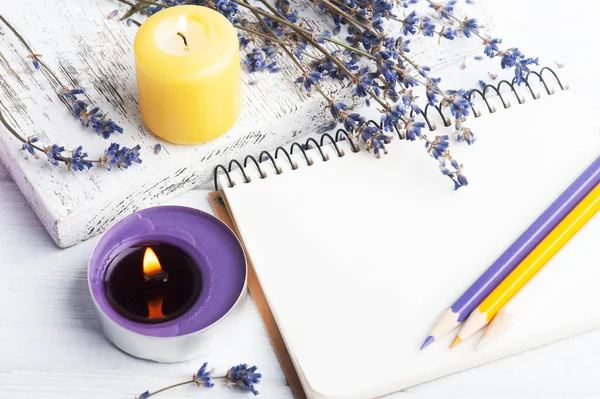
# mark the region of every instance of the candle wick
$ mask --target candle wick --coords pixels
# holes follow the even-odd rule
[[[167,282],[169,275],[166,271],[162,270],[161,271],[148,275],[144,275],[144,281],[147,282],[153,281],[156,282],[163,282],[161,283]]]
[[[177,35],[181,37],[183,40],[185,48],[185,51],[189,51],[189,47],[187,41],[187,40],[183,33],[179,32],[177,32]]]

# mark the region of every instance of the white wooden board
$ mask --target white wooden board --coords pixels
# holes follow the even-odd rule
[[[36,52],[42,54],[42,59],[55,70],[61,79],[73,86],[85,88],[90,99],[125,129],[124,134],[114,136],[115,141],[128,146],[141,144],[143,164],[124,171],[109,172],[98,168],[80,173],[70,172],[61,167],[55,168],[42,159],[36,160],[20,151],[20,143],[0,126],[0,158],[51,236],[60,247],[68,247],[101,232],[118,219],[139,209],[159,203],[211,178],[214,167],[219,163],[250,154],[257,155],[260,150],[274,148],[331,120],[320,97],[308,97],[294,81],[299,74],[295,66],[289,62],[283,62],[281,73],[244,75],[243,115],[231,131],[217,140],[198,146],[182,146],[165,143],[153,136],[144,126],[139,114],[131,43],[138,28],[106,17],[113,10],[118,8],[122,16],[128,8],[113,0],[59,0],[49,3],[43,0],[12,1],[0,0],[0,11],[25,37]],[[59,143],[72,149],[81,144],[91,157],[99,157],[111,142],[97,136],[91,129],[84,129],[57,97],[56,89],[41,71],[34,69],[25,49],[3,25],[0,32],[0,106],[12,125],[26,136],[37,135],[43,145]],[[463,40],[437,45],[437,38],[413,44],[414,57],[425,65],[436,67],[450,63],[481,49],[478,40]],[[307,12],[311,5],[305,0],[293,3],[314,23],[323,24],[324,18]],[[470,15],[486,16],[481,5],[471,10]],[[339,85],[325,87],[340,99]],[[157,142],[165,147],[159,155],[152,154]]]

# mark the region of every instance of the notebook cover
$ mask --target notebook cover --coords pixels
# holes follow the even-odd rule
[[[251,295],[257,307],[271,342],[293,394],[296,399],[306,399],[306,395],[300,382],[299,378],[285,344],[282,336],[278,328],[273,315],[269,307],[263,291],[260,285],[250,258],[233,219],[230,214],[225,197],[221,191],[209,193],[210,201],[217,217],[229,227],[236,235],[240,241],[244,250],[248,267],[248,287]]]

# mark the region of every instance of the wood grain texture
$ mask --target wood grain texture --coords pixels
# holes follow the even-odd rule
[[[292,62],[281,62],[282,73],[244,75],[243,114],[230,132],[216,140],[199,146],[182,146],[161,142],[145,128],[139,116],[132,49],[132,40],[138,28],[106,17],[112,9],[118,8],[121,16],[126,9],[114,0],[58,0],[49,5],[45,0],[29,0],[16,7],[3,7],[1,12],[27,39],[33,48],[64,82],[74,87],[84,87],[89,98],[125,129],[125,133],[113,139],[124,145],[141,144],[143,164],[125,172],[109,172],[99,169],[76,173],[53,167],[43,159],[37,160],[19,151],[20,143],[0,128],[0,158],[54,240],[61,247],[66,247],[97,234],[118,219],[141,208],[162,202],[209,179],[215,166],[227,160],[273,148],[314,129],[330,119],[319,96],[309,97],[294,81],[299,74]],[[23,47],[6,28],[0,27],[0,106],[12,125],[26,136],[37,135],[44,145],[58,142],[70,148],[82,144],[91,157],[99,157],[110,143],[88,129],[83,128],[57,96],[57,90],[42,72],[34,69]],[[433,38],[427,45],[417,43],[413,46],[416,60],[426,60],[426,65],[434,67],[452,62],[473,51],[480,44],[469,40],[437,46]],[[324,18],[307,12],[311,6],[307,1],[298,1],[296,6],[312,17],[310,23],[324,25]],[[343,98],[339,83],[324,87],[339,99]],[[165,149],[158,155],[154,155],[152,150],[159,141]]]

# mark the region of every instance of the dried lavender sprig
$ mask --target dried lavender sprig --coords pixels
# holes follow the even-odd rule
[[[332,108],[332,113],[335,118],[334,110],[336,106],[333,99],[326,96],[321,90],[316,79],[321,77],[321,74],[317,72],[308,73],[296,58],[289,50],[284,48],[284,49],[294,62],[303,72],[303,76],[297,80],[300,81],[304,81],[304,83],[306,90],[310,90],[311,86],[316,88],[321,95],[328,101],[328,107]],[[346,126],[347,121],[352,119],[357,120],[364,125],[364,121],[356,114],[352,114],[348,113],[344,110],[338,110],[336,119],[343,120]],[[368,144],[366,149],[370,149],[372,143],[381,143],[382,141],[389,140],[387,136],[379,134],[378,140],[364,141]],[[368,90],[368,94],[372,96],[376,101],[386,109],[391,108],[370,90]],[[275,34],[271,28],[265,21],[258,17],[257,13],[254,13],[255,17],[265,26],[269,33]],[[283,17],[279,11],[268,4],[264,4],[274,13],[281,17]],[[325,56],[331,59],[332,57],[330,53],[322,48],[318,48]],[[308,36],[304,35],[303,37],[309,42],[313,43],[312,32]],[[371,147],[374,148],[376,153],[381,147]],[[308,80],[312,78],[312,82]],[[312,83],[307,85],[307,82]],[[342,104],[340,106],[346,106]]]
[[[374,60],[378,59],[374,55],[352,46],[330,37],[324,36],[324,40],[338,45],[350,51]],[[423,82],[417,77],[413,78],[419,83],[425,86],[428,84],[435,88],[439,95],[444,97],[444,91],[440,89],[436,82],[426,75],[422,74],[428,81],[428,83]],[[265,15],[280,23],[290,27],[296,26],[282,17],[276,18],[260,9],[257,9],[253,11],[261,15]],[[360,27],[367,29],[372,33],[380,37],[384,37],[378,33],[370,29],[364,25],[352,20],[350,15],[343,13],[347,18],[350,18],[349,22],[352,22],[358,24],[356,30]],[[409,58],[402,54],[399,55],[419,72],[421,68]],[[273,12],[277,12],[276,11],[268,2],[260,1]],[[300,27],[299,28],[302,32],[310,35],[313,33]],[[326,0],[318,0],[327,4],[334,5]],[[403,72],[405,72],[395,66],[393,69]],[[241,5],[243,5],[235,0],[231,0]],[[335,11],[340,8],[334,7]],[[248,6],[249,9],[254,9],[250,6]]]
[[[243,2],[231,0],[233,2],[255,13],[272,19],[277,22],[287,26],[292,27],[293,23],[270,13],[255,7],[246,2]],[[351,46],[343,42],[331,37],[323,37],[323,40],[336,44],[349,50],[365,56],[371,56],[370,54],[365,52],[360,49]],[[169,7],[160,1],[153,1],[137,0],[139,4],[144,4],[144,7],[150,5],[165,7]],[[140,12],[145,9],[126,0],[117,0],[117,1],[127,5],[136,9],[136,12]],[[311,35],[313,32],[296,25],[293,25],[298,29],[307,34]],[[275,34],[271,40],[276,40],[277,36]],[[236,28],[240,26],[235,24]],[[124,17],[120,19],[126,18]]]
[[[246,2],[238,2],[236,3],[250,10],[262,26],[269,32],[271,36],[254,31],[252,32],[270,41],[280,45],[284,51],[305,76],[309,74],[309,72],[299,61],[287,47],[288,43],[280,41],[268,25],[259,15],[263,15],[280,21],[291,26],[285,19],[280,19],[271,14],[262,11],[252,6]],[[329,104],[331,101],[330,96],[327,96],[318,85],[314,85],[316,90]],[[164,3],[153,2],[141,0],[137,4],[152,5],[158,5],[166,7]],[[253,31],[238,24],[233,24],[239,29],[247,31]],[[125,0],[117,0],[130,6],[135,7],[137,6]],[[133,12],[135,13],[135,9],[132,8]]]
[[[303,74],[307,74],[308,72],[300,62],[288,48],[284,46],[280,46],[283,50],[287,54],[297,67]],[[267,32],[274,37],[277,37],[269,25],[265,22],[263,18],[260,17],[256,10],[250,10],[254,16]],[[324,99],[328,101],[329,97],[325,94],[319,86],[316,86],[317,92],[322,95]],[[247,5],[249,5],[247,0],[243,1]],[[268,39],[272,41],[272,39]]]
[[[365,30],[371,30],[372,26],[371,27],[367,26],[354,18],[343,10],[338,7],[334,4],[327,0],[310,0],[316,5],[318,5],[318,2],[322,3],[332,10],[338,12],[341,16],[345,18],[347,22],[352,24],[355,29],[359,27]],[[372,32],[379,37],[383,36],[378,32]]]
[[[283,46],[284,50],[302,72],[302,76],[298,81],[305,80],[305,88],[309,91],[311,86],[306,86],[306,81],[312,77],[315,80],[318,75],[313,75],[318,72],[309,73],[302,65],[293,53]],[[327,96],[322,90],[316,80],[312,85],[325,99],[332,111],[335,105],[331,96]],[[269,25],[253,11],[256,18],[266,27],[267,31],[273,35],[275,34]],[[390,107],[382,101],[380,98],[370,91],[369,94],[379,103],[386,108]],[[327,57],[332,58],[331,54],[323,48],[317,48]],[[304,36],[307,41],[316,44],[311,34],[308,36]],[[266,6],[273,12],[281,15],[277,10],[273,8],[267,3]],[[342,112],[340,116],[343,119],[347,118],[351,115]],[[247,0],[243,1],[247,4]]]
[[[245,391],[249,391],[255,395],[259,395],[254,385],[260,383],[263,374],[257,372],[257,366],[250,367],[246,364],[241,364],[231,367],[225,375],[217,377],[213,376],[214,369],[207,370],[208,364],[206,361],[192,377],[192,379],[165,387],[152,392],[146,391],[135,398],[138,399],[147,399],[160,393],[183,385],[196,384],[197,387],[210,388],[214,387],[213,380],[222,379],[227,387],[231,387],[230,384],[239,388]]]
[[[113,132],[123,133],[123,129],[109,118],[96,107],[92,107],[88,110],[89,104],[77,98],[76,94],[83,94],[85,90],[78,88],[69,88],[46,63],[41,60],[41,55],[35,52],[21,34],[0,14],[0,21],[12,31],[12,32],[23,45],[29,53],[28,58],[32,59],[33,64],[36,69],[42,68],[55,82],[60,88],[59,95],[63,101],[67,103],[74,115],[79,118],[82,124],[87,127],[92,126],[98,134],[102,134],[104,138],[109,138]]]
[[[366,57],[372,60],[377,60],[378,58],[372,54],[330,37],[323,36],[323,40],[333,43],[352,52]],[[265,35],[253,30],[244,27],[237,24],[233,24],[237,28],[252,33],[279,44],[290,46],[294,44],[282,42],[275,38],[271,38],[269,35]],[[247,7],[253,12],[260,15],[269,15],[270,18],[289,27],[292,23],[280,18],[273,18],[270,14],[262,12],[259,9],[255,10],[251,7]],[[442,91],[435,82],[430,79],[428,83],[424,82],[415,75],[414,80],[423,85],[432,84],[439,92],[441,96],[445,97]],[[399,72],[406,72],[398,67],[393,67],[391,68]],[[304,29],[300,28],[306,34],[312,35],[314,33]],[[415,68],[419,68],[418,66],[408,59],[407,59]],[[276,37],[272,31],[270,32]]]
[[[69,170],[80,171],[91,168],[94,163],[110,170],[112,164],[124,169],[135,163],[143,162],[139,157],[140,145],[131,148],[123,147],[113,142],[99,159],[89,159],[87,153],[82,151],[84,147],[80,145],[73,150],[66,150],[64,146],[54,144],[42,147],[36,144],[40,139],[34,135],[26,137],[18,132],[9,123],[0,109],[0,123],[16,138],[22,142],[21,150],[26,151],[38,159],[38,153],[44,153],[53,167],[63,163]],[[40,67],[54,80],[56,84],[64,89],[65,86],[51,68],[42,61],[39,54],[35,53],[23,36],[0,14],[0,21],[9,28],[29,52],[35,66]],[[70,103],[79,105],[80,101],[75,96],[82,93],[71,92],[68,94],[62,93],[61,99],[65,100],[71,95]],[[106,118],[102,121],[103,116],[99,117],[96,110],[95,120],[91,115],[88,123],[92,124],[105,123],[114,123]],[[70,89],[75,91],[83,89]],[[117,129],[116,123],[113,128]],[[64,153],[70,154],[66,157]]]
[[[467,180],[462,173],[462,165],[460,165],[453,159],[448,150],[449,143],[448,136],[437,136],[433,141],[428,139],[426,135],[420,133],[425,124],[421,122],[415,122],[411,117],[410,121],[399,112],[393,110],[388,106],[385,107],[385,115],[381,117],[384,124],[395,125],[398,123],[404,123],[405,127],[405,138],[409,140],[413,140],[417,137],[426,141],[426,147],[429,154],[440,162],[440,167],[443,174],[451,178],[455,185],[455,189],[468,184]],[[444,100],[447,105],[452,105],[455,111],[459,110],[462,113],[467,112],[465,106],[468,101],[463,96],[463,91],[458,94],[455,92],[452,98],[444,96]],[[377,144],[382,142],[375,140],[379,132],[371,126],[363,126],[361,134],[365,142],[372,144],[375,151],[378,150]],[[451,172],[446,166],[446,161],[450,161],[455,170]],[[430,79],[433,85],[437,88],[439,92],[443,93],[437,86],[436,82]],[[415,68],[421,69],[413,62],[405,56]],[[366,93],[372,94],[371,90],[367,90]],[[460,126],[458,122],[459,117],[457,115],[457,126]],[[385,134],[382,139],[387,140]]]
[[[520,52],[518,48],[512,48],[505,50],[501,50],[498,45],[503,40],[495,38],[490,39],[483,36],[479,33],[477,24],[475,19],[466,18],[461,20],[453,14],[453,7],[444,6],[440,3],[437,3],[432,0],[426,0],[432,7],[442,15],[459,23],[459,30],[461,29],[465,32],[465,36],[470,37],[471,34],[483,40],[484,52],[489,58],[501,57],[501,69],[514,68],[515,81],[518,85],[524,82],[524,74],[529,71],[529,65],[539,65],[538,58],[527,58]]]
[[[325,56],[333,62],[350,78],[357,84],[356,76],[336,57],[332,56],[330,52],[314,40],[311,34],[304,33],[304,30],[300,29],[296,30],[292,23],[291,28],[298,32],[302,37]],[[371,90],[367,90],[367,92],[370,96],[387,110],[390,111],[390,106],[380,99],[378,95]],[[259,0],[262,4],[275,14],[279,16],[279,19],[284,19],[279,11],[265,0]],[[330,106],[333,105],[330,99]],[[231,0],[236,2],[239,0]]]
[[[83,147],[79,146],[73,150],[68,150],[63,146],[57,144],[41,147],[36,144],[39,140],[35,135],[26,137],[18,133],[9,123],[0,109],[0,121],[5,128],[16,138],[23,143],[21,149],[28,152],[37,159],[39,158],[38,154],[45,154],[48,161],[54,166],[64,164],[69,170],[80,171],[91,168],[94,163],[111,171],[112,165],[122,169],[126,169],[134,163],[141,163],[139,156],[140,145],[133,148],[121,147],[116,143],[112,143],[106,151],[103,156],[98,159],[91,159],[87,157],[87,153],[83,151]],[[70,156],[64,156],[65,152]]]
[[[60,87],[65,87],[65,86],[51,68],[46,65],[41,59],[41,55],[36,53],[30,46],[21,34],[6,20],[4,16],[0,15],[0,21],[12,31],[12,32],[23,45],[27,50],[29,54],[28,58],[32,59],[33,64],[38,70],[40,66],[43,67],[44,71],[50,75]]]
[[[293,24],[288,24],[289,27],[301,36],[310,43],[314,47],[326,56],[330,57],[330,59],[333,62],[345,73],[349,76],[353,76],[353,74],[340,60],[335,57],[331,57],[329,51],[312,39],[312,35],[307,33],[304,29],[299,28],[299,27],[292,23]],[[277,10],[269,3],[265,0],[259,0],[261,4],[268,8],[272,13],[279,16],[276,20],[285,20]],[[230,0],[239,4],[244,4],[241,0]],[[275,19],[272,15],[268,15],[273,19]],[[249,5],[245,4],[247,6]]]
[[[446,136],[437,136],[434,141],[429,140],[426,135],[420,134],[420,129],[425,126],[423,123],[414,123],[412,119],[408,120],[404,115],[395,113],[393,109],[387,104],[380,100],[378,96],[370,89],[365,92],[370,95],[384,107],[386,118],[393,118],[395,126],[396,121],[401,121],[407,126],[412,123],[411,129],[406,129],[407,135],[406,139],[413,140],[418,137],[426,141],[426,147],[429,154],[437,160],[440,164],[442,174],[451,178],[455,185],[455,190],[469,183],[462,172],[462,165],[459,165],[451,156],[448,150],[449,143]],[[364,120],[357,114],[346,114],[343,108],[336,112],[344,121],[345,127],[352,132],[359,126],[358,132],[367,144],[367,149],[373,149],[378,156],[381,149],[385,154],[385,145],[391,138],[379,130],[365,124]],[[276,13],[281,17],[280,12],[264,0],[260,0],[271,12]],[[446,166],[447,159],[456,170],[450,171]],[[314,46],[326,56],[330,54],[321,47]],[[336,116],[334,110],[335,104],[331,105],[332,111],[332,115]],[[307,41],[311,41],[311,37],[304,36]],[[343,103],[339,107],[346,107]],[[348,119],[352,124],[348,126]]]
[[[246,1],[243,2],[235,0],[230,0],[233,2],[249,10],[258,18],[256,14],[271,18],[272,20],[289,27],[293,29],[298,33],[302,33],[312,36],[314,32],[305,29],[290,22],[280,15],[278,16],[264,11],[251,5]],[[376,57],[367,52],[331,37],[323,36],[323,40],[333,43],[350,51],[356,53],[376,61]],[[144,7],[150,5],[164,7],[168,7],[170,6],[162,2],[156,1],[138,0],[138,5],[137,6],[126,0],[116,0],[122,3],[134,7],[138,11],[144,10],[144,8],[140,8],[139,4],[144,4]],[[435,82],[428,78],[430,84],[438,90],[440,95],[443,95],[443,91],[439,88]],[[234,24],[235,27],[242,30],[248,31],[248,29],[243,27],[238,24]],[[266,39],[278,42],[277,37],[272,31],[273,39]],[[426,85],[427,84],[419,80],[418,77],[413,78],[421,84]],[[407,59],[417,70],[419,67],[411,61]],[[181,2],[182,3],[199,3],[193,1]],[[265,34],[259,34],[259,36],[265,37]],[[271,11],[276,11],[272,7]],[[396,70],[400,71],[400,69],[395,68]],[[129,13],[126,15],[133,15]],[[125,15],[122,19],[126,17]]]
[[[275,37],[265,34],[238,24],[233,24],[233,25],[236,29],[244,31],[251,34],[262,38],[270,41],[274,43],[278,44],[282,46],[292,46],[293,44],[289,42],[284,42],[280,40]]]
[[[312,38],[312,32],[306,30],[288,21],[278,13],[278,11],[265,1],[261,1],[273,14],[264,11],[249,4],[245,1],[241,0],[230,0],[233,2],[251,11],[256,17],[256,14],[262,15],[289,27],[309,42],[326,57],[327,57],[339,67],[348,77],[352,77],[353,73],[339,60],[331,55],[327,50],[314,40]],[[168,7],[163,3],[149,1],[139,0],[138,4],[142,3],[146,5],[156,5],[164,7]],[[321,92],[326,99],[331,102],[328,96]],[[336,40],[337,44],[340,44],[347,48],[343,43]],[[383,105],[386,105],[379,99],[375,99]],[[352,49],[353,51],[357,50],[357,52],[362,53],[359,49]],[[117,0],[124,3],[127,0]],[[303,73],[309,73],[305,69]],[[329,41],[329,38],[323,38]]]
[[[384,134],[380,129],[374,130],[366,126],[366,121],[359,114],[346,112],[347,106],[342,103],[335,103],[331,100],[328,106],[331,108],[331,112],[334,117],[344,124],[344,126],[350,133],[360,135],[367,145],[367,150],[373,149],[377,156],[380,151],[387,152],[384,144],[389,143],[391,137]],[[379,98],[379,97],[372,89],[368,89],[364,92],[369,95],[382,106],[387,114],[394,115],[399,121],[408,122],[404,115],[395,115],[391,106]],[[323,47],[316,43],[312,36],[300,33],[306,41],[310,43],[327,58],[339,66],[340,62],[334,57]],[[272,12],[282,18],[281,12],[270,4],[265,0],[258,0]],[[345,65],[342,69],[348,77],[352,79],[354,83],[357,83],[357,78]],[[367,130],[368,138],[365,136]]]
[[[451,161],[451,166],[458,165],[451,157],[447,149],[447,141],[438,135],[433,141],[421,136],[420,130],[424,124],[405,117],[401,107],[397,106],[393,108],[377,96],[372,90],[367,88],[363,93],[372,97],[382,106],[385,118],[382,115],[382,121],[388,130],[397,123],[401,122],[407,127],[403,137],[411,141],[418,137],[427,141],[428,153],[438,160],[443,167],[446,160]],[[335,103],[331,99],[330,107],[335,118],[343,121],[346,128],[354,134],[359,134],[367,144],[367,149],[373,149],[377,155],[379,151],[385,152],[385,144],[392,138],[384,134],[381,130],[365,124],[364,118],[357,114],[348,112],[345,104]],[[287,26],[315,48],[338,67],[345,74],[337,77],[350,77],[356,84],[360,75],[354,75],[346,66],[342,67],[340,61],[317,43],[313,43],[313,33],[288,22],[282,14],[268,4],[263,3],[273,14],[255,8],[256,13],[261,14],[283,25]],[[442,173],[454,180],[455,188],[468,184],[462,173],[462,168],[451,171],[444,167]],[[235,0],[233,2],[247,8],[253,7]],[[406,70],[401,70],[402,74],[407,74]],[[310,90],[311,85],[305,87]],[[454,108],[464,109],[459,106]],[[454,94],[453,99],[458,97]]]
[[[369,27],[356,21],[347,13],[328,0],[311,0],[317,6],[319,2],[328,6],[333,11],[340,13],[343,18],[350,23],[353,24],[354,29],[360,32],[361,28],[364,31],[368,32],[373,35],[382,39],[384,38],[384,35],[373,29],[373,26]],[[430,85],[435,88],[437,93],[443,97],[444,97],[444,91],[440,88],[436,82],[425,73],[421,73],[421,76],[425,77],[429,82],[425,83],[418,81],[421,84],[425,85]],[[399,56],[419,72],[423,69],[411,59],[401,52]],[[342,6],[347,6],[344,4],[339,4]],[[396,70],[400,70],[397,67]],[[403,22],[405,21],[397,20]]]

